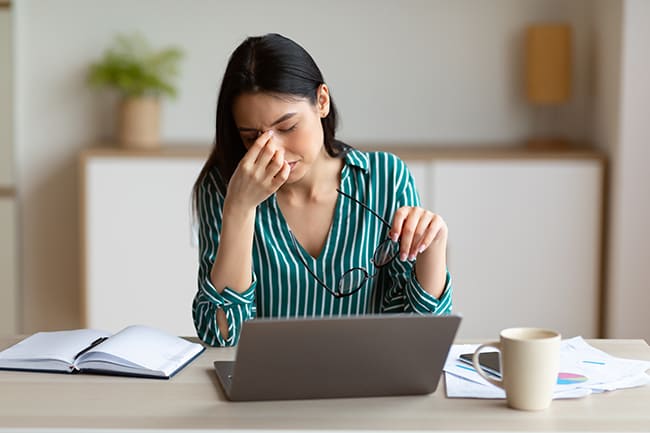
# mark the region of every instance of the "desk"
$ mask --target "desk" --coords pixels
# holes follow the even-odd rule
[[[235,353],[233,348],[210,348],[192,364],[169,381],[103,376],[36,373],[0,371],[0,430],[13,431],[18,428],[48,428],[63,431],[70,428],[91,429],[169,429],[183,431],[198,429],[299,430],[341,431],[352,430],[410,431],[415,430],[478,431],[650,431],[650,386],[589,396],[583,399],[554,401],[548,410],[540,412],[524,412],[507,409],[504,400],[449,399],[445,397],[444,380],[434,394],[423,396],[237,403],[227,402],[212,370],[212,361],[233,359]],[[642,340],[588,340],[592,345],[616,356],[650,360],[650,347]],[[19,338],[0,338],[0,349],[14,343]]]

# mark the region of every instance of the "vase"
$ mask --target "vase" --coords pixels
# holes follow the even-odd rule
[[[118,134],[118,138],[122,147],[132,149],[157,149],[160,145],[160,103],[158,98],[154,97],[128,97],[121,100],[119,105]]]

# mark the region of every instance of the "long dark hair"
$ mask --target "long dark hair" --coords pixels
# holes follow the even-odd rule
[[[300,99],[307,98],[314,106],[317,101],[317,91],[324,82],[322,74],[315,62],[306,50],[293,41],[279,34],[267,34],[263,36],[249,37],[240,44],[231,55],[223,78],[218,98],[216,114],[216,128],[214,146],[194,185],[193,192],[193,202],[197,202],[199,187],[206,175],[216,167],[222,179],[227,183],[246,151],[233,117],[232,110],[235,99],[243,93],[263,92]],[[337,125],[337,111],[330,94],[329,114],[321,120],[324,136],[324,146],[329,155],[335,157],[344,155],[349,147],[343,143],[334,139]]]

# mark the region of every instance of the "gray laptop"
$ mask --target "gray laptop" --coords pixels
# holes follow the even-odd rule
[[[449,350],[461,321],[460,316],[406,315],[387,314],[333,318],[287,319],[255,319],[244,323],[235,361],[215,361],[214,365],[219,380],[228,399],[235,401],[278,400],[426,394],[435,391]]]

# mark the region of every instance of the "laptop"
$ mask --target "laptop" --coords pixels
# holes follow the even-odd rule
[[[455,315],[442,316],[426,315],[387,314],[329,318],[285,319],[255,319],[243,323],[235,361],[215,361],[214,365],[218,379],[228,399],[234,401],[280,400],[410,395],[433,393],[436,389],[449,350],[454,340],[461,318]]]

